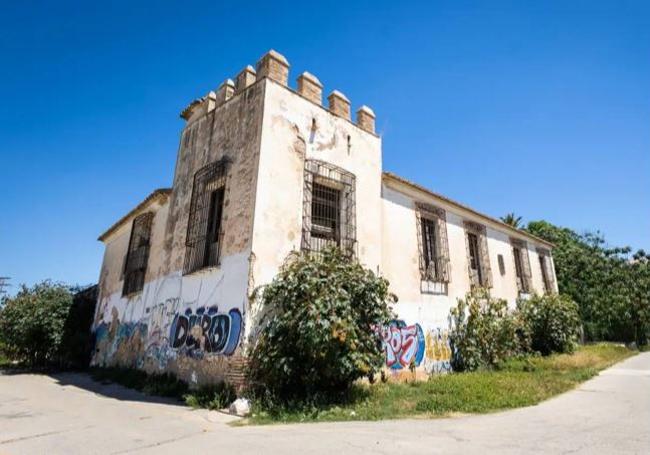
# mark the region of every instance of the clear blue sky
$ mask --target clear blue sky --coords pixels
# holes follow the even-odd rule
[[[11,275],[14,287],[46,278],[84,284],[97,281],[103,250],[96,237],[155,188],[170,186],[182,122],[177,115],[190,100],[202,95],[274,47],[291,62],[291,85],[304,69],[316,74],[328,90],[339,89],[351,99],[354,108],[366,103],[375,110],[384,143],[384,167],[496,217],[512,211],[528,220],[543,219],[581,231],[600,229],[612,244],[650,249],[650,1],[433,1],[407,5],[396,1],[334,4],[263,2],[130,2],[2,2],[0,15],[0,275]]]

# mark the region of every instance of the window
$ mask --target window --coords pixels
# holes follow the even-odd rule
[[[450,278],[449,269],[449,259],[446,226],[446,218],[444,210],[438,208],[424,203],[416,203],[416,216],[418,235],[418,243],[420,255],[420,265],[421,277],[423,281],[430,281],[442,283],[448,283]]]
[[[307,251],[318,252],[329,246],[339,247],[343,252],[351,255],[355,255],[356,245],[355,200],[355,176],[347,171],[327,163],[316,160],[307,160],[305,164],[305,183],[304,187],[302,249]]]
[[[504,276],[506,272],[505,268],[505,264],[503,255],[499,254],[498,255],[497,257],[498,261],[499,271],[501,276]]]
[[[486,227],[472,222],[467,221],[464,223],[466,232],[466,244],[470,282],[472,287],[483,287],[488,288],[492,286],[492,279],[487,246]]]
[[[526,242],[518,239],[511,238],[510,240],[512,245],[513,256],[516,275],[516,282],[519,293],[524,294],[529,294],[532,288],[530,266]]]
[[[151,229],[153,217],[153,213],[147,212],[136,217],[133,221],[129,243],[124,265],[124,273],[123,296],[129,295],[140,291],[143,289],[146,270],[148,261],[150,242]]]
[[[186,240],[186,252],[183,272],[187,274],[208,267],[219,265],[222,240],[222,224],[225,193],[226,172],[228,163],[225,159],[210,164],[197,171],[194,178],[190,207]]]
[[[539,261],[544,289],[545,293],[552,293],[555,291],[554,280],[554,276],[551,263],[550,256],[550,252],[542,249],[537,249]]]
[[[341,190],[314,182],[312,189],[311,220],[312,220],[311,235],[312,239],[322,239],[340,247],[340,225],[341,217],[340,208]]]

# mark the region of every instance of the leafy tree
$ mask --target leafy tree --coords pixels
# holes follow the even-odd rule
[[[458,299],[457,306],[450,310],[451,328],[449,339],[452,351],[451,365],[455,371],[470,371],[482,368],[490,368],[518,353],[528,350],[528,339],[521,323],[514,313],[509,311],[506,300],[491,297],[488,290],[480,288],[467,294],[465,299]]]
[[[533,234],[556,244],[553,254],[560,292],[567,295],[578,304],[586,338],[590,340],[606,340],[630,342],[634,341],[639,344],[647,344],[650,331],[650,257],[642,250],[634,254],[629,247],[609,247],[600,233],[591,233],[579,234],[569,229],[555,226],[545,221],[536,221],[528,223],[527,230]]]
[[[512,212],[510,213],[509,213],[505,216],[501,217],[501,220],[505,223],[515,228],[519,228],[522,220],[522,216],[517,216]]]
[[[269,392],[273,397],[284,401],[305,399],[314,396],[334,396],[349,389],[354,380],[364,376],[372,376],[382,368],[384,359],[377,332],[378,326],[388,323],[392,316],[389,305],[395,299],[389,292],[389,282],[363,267],[356,261],[346,257],[337,249],[328,249],[320,254],[292,253],[272,283],[254,294],[253,298],[260,297],[263,307],[269,311],[263,323],[263,328],[251,354],[250,380],[253,385]]]
[[[529,299],[520,299],[517,303],[518,314],[525,327],[527,334],[530,338],[531,349],[544,355],[548,355],[555,352],[562,353],[572,352],[579,339],[581,323],[577,304],[567,296],[555,294],[547,294],[542,296],[536,295]]]
[[[15,297],[5,299],[0,310],[0,343],[8,356],[14,359],[28,362],[33,366],[43,366],[59,360],[59,350],[63,340],[64,328],[73,300],[73,295],[66,286],[45,281],[30,288],[23,285]]]

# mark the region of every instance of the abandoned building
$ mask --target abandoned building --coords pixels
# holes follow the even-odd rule
[[[249,66],[207,95],[190,103],[180,114],[186,123],[181,134],[172,188],[157,189],[98,238],[105,244],[94,327],[97,342],[92,362],[97,365],[124,365],[152,371],[169,371],[194,384],[222,379],[241,384],[246,369],[246,352],[256,334],[258,309],[248,296],[255,287],[270,282],[289,253],[295,250],[317,251],[328,245],[337,245],[355,256],[363,265],[387,278],[399,300],[394,308],[399,318],[382,331],[387,367],[397,372],[414,362],[422,372],[435,373],[449,370],[450,351],[447,339],[449,309],[473,287],[485,287],[514,306],[518,296],[558,291],[549,243],[382,169],[382,142],[375,130],[375,113],[365,105],[357,109],[355,121],[351,117],[351,103],[344,94],[334,89],[323,104],[323,86],[316,76],[304,71],[297,79],[296,90],[289,87],[289,63],[281,54],[270,50],[253,67]]]

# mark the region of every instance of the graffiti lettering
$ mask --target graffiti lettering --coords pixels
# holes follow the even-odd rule
[[[429,331],[426,336],[426,347],[424,363],[425,371],[430,374],[446,373],[451,371],[451,356],[452,352],[450,346],[447,331],[437,328]]]
[[[175,349],[186,349],[190,354],[196,351],[202,351],[208,353],[216,353],[226,355],[232,355],[237,347],[240,337],[242,322],[241,313],[236,309],[230,310],[227,314],[218,312],[217,307],[200,308],[193,312],[189,309],[183,314],[177,314],[172,323],[170,331],[170,346]]]
[[[396,369],[408,368],[413,364],[417,367],[422,361],[424,355],[425,345],[425,340],[423,332],[419,324],[407,326],[403,320],[396,320],[391,322],[388,326],[381,329],[382,342],[386,358],[386,364],[389,368]]]

